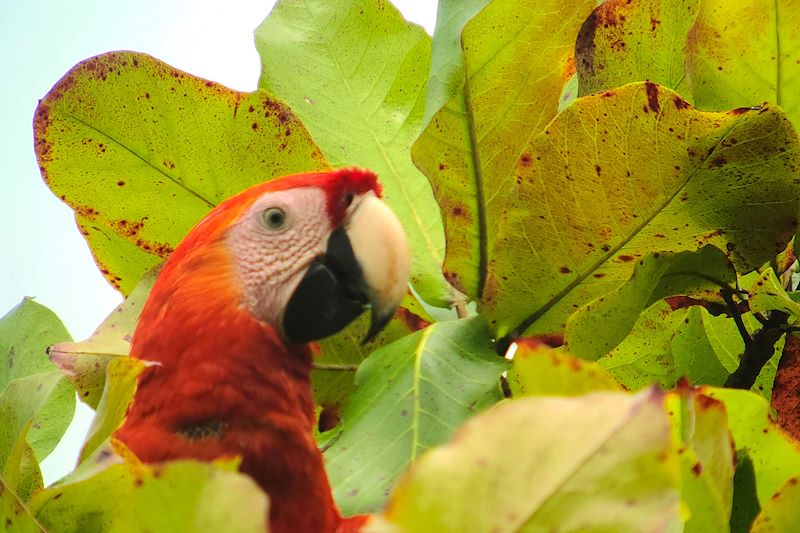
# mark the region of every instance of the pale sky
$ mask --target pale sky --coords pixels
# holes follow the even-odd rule
[[[26,296],[31,296],[57,313],[76,340],[86,338],[122,299],[107,283],[94,265],[87,246],[75,226],[71,210],[54,197],[41,180],[33,149],[31,121],[38,99],[44,96],[53,84],[77,62],[105,51],[126,49],[145,52],[187,72],[222,83],[236,90],[249,91],[256,88],[260,65],[251,34],[275,3],[270,0],[141,0],[134,2],[115,0],[72,0],[66,3],[49,0],[0,0],[0,246],[0,317]],[[79,403],[78,413],[63,441],[43,464],[45,483],[50,483],[72,470],[93,412]],[[430,34],[435,24],[436,0],[393,0],[407,19],[423,25]]]

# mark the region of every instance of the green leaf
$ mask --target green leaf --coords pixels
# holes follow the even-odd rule
[[[89,457],[122,425],[137,388],[139,374],[144,370],[146,364],[140,360],[129,357],[117,357],[110,361],[106,368],[105,388],[94,418],[88,432],[85,443],[80,454],[79,461],[83,462]]]
[[[333,336],[320,341],[321,356],[315,359],[314,364],[316,368],[312,370],[312,383],[315,403],[336,411],[340,405],[352,392],[355,387],[354,378],[357,367],[366,357],[376,349],[427,326],[433,321],[412,294],[407,294],[393,318],[379,334],[369,342],[363,343],[370,326],[370,317],[368,313],[363,314],[341,332]],[[324,369],[327,365],[332,369]]]
[[[704,318],[708,313],[698,305],[673,311],[667,303],[657,302],[640,316],[629,336],[609,353],[598,360],[599,366],[607,371],[624,386],[634,390],[656,383],[667,389],[673,388],[681,377],[687,377],[693,383],[722,385],[730,372],[721,364],[704,328]],[[733,324],[733,331],[729,334],[738,335]]]
[[[231,466],[185,461],[152,466],[121,464],[114,465],[92,477],[78,482],[54,486],[36,495],[31,503],[31,508],[39,522],[48,530],[63,532],[102,532],[172,531],[193,532],[217,531],[236,532],[264,532],[266,528],[267,498],[250,477],[231,470]]]
[[[443,532],[590,531],[662,531],[679,526],[678,467],[676,454],[671,450],[669,427],[662,394],[653,388],[636,395],[621,393],[598,393],[574,398],[534,397],[506,402],[466,423],[451,442],[425,454],[394,490],[383,517],[402,532]]]
[[[335,166],[364,166],[376,171],[383,185],[386,201],[398,215],[406,230],[412,255],[411,281],[416,291],[428,302],[448,307],[452,299],[451,290],[441,275],[444,242],[441,222],[430,185],[414,166],[407,150],[419,132],[424,110],[424,98],[430,62],[430,37],[419,27],[407,22],[389,2],[377,0],[344,0],[336,2],[325,0],[284,0],[277,3],[268,17],[256,30],[256,45],[262,60],[260,86],[270,90],[290,104],[302,119],[330,163]]]
[[[4,525],[5,531],[12,531],[16,533],[26,533],[33,532],[38,533],[44,531],[17,496],[12,487],[8,486],[0,477],[0,522]]]
[[[463,421],[502,398],[499,383],[500,373],[507,368],[507,362],[495,353],[486,325],[481,316],[468,319],[437,323],[377,350],[362,363],[356,375],[356,390],[348,399],[342,412],[341,432],[325,452],[327,470],[337,503],[345,515],[373,511],[380,506],[399,475],[428,448],[446,441]]]
[[[800,304],[791,299],[775,274],[773,268],[766,268],[748,289],[749,297],[748,301],[749,307],[752,312],[761,312],[763,313],[775,310],[785,312],[795,320],[800,318]]]
[[[728,413],[729,425],[738,452],[742,449],[750,459],[755,474],[757,499],[763,505],[791,476],[800,474],[800,444],[786,435],[771,419],[769,404],[762,397],[747,391],[717,388],[707,388],[703,392],[711,397],[724,403]]]
[[[494,208],[507,183],[514,180],[514,167],[526,145],[557,114],[562,88],[574,71],[572,56],[576,32],[594,6],[594,0],[495,0],[467,23],[461,36],[466,81],[444,107],[436,113],[411,149],[414,161],[431,182],[444,219],[447,247],[444,269],[446,277],[461,291],[474,299],[479,299],[483,293],[486,274],[496,247],[502,245],[495,230],[503,213]]]
[[[680,456],[682,500],[689,509],[689,514],[684,531],[691,532],[726,531],[732,507],[734,469],[736,460],[733,441],[729,430],[726,410],[723,403],[702,394],[699,390],[680,387],[678,391],[667,395],[667,405],[672,425],[674,443]]]
[[[581,97],[634,82],[648,80],[674,90],[691,101],[691,92],[687,82],[684,68],[686,36],[697,15],[699,0],[609,0],[597,7],[585,21],[578,35],[576,45],[576,63]]]
[[[430,72],[430,77],[428,82],[425,115],[423,123],[426,127],[432,118],[452,97],[456,96],[461,89],[465,81],[465,62],[461,46],[461,36],[465,25],[492,0],[439,0],[435,28],[432,39],[432,54]]]
[[[61,342],[54,345],[48,351],[50,358],[66,375],[78,393],[79,398],[93,409],[97,408],[104,390],[106,368],[109,363],[120,356],[128,356],[130,349],[130,340],[136,327],[138,317],[160,270],[159,265],[146,273],[127,297],[103,322],[89,338],[80,342]]]
[[[543,133],[534,138],[519,160],[513,180],[508,180],[490,210],[501,216],[494,229],[498,238],[480,308],[500,337],[512,332],[529,334],[560,334],[573,310],[622,285],[640,258],[653,252],[698,250],[710,244],[726,251],[738,272],[749,271],[784,249],[797,224],[799,164],[797,135],[785,115],[776,108],[725,113],[703,113],[687,105],[674,91],[644,82],[580,99],[559,114]]]
[[[16,491],[19,484],[27,485],[26,492],[39,485],[42,479],[38,469],[38,461],[44,459],[54,449],[72,419],[75,406],[75,397],[69,385],[47,358],[45,351],[48,345],[60,340],[69,339],[69,333],[54,312],[26,297],[21,303],[0,319],[0,476]]]
[[[667,296],[686,295],[698,290],[719,289],[721,284],[730,285],[736,282],[736,274],[724,254],[714,246],[708,246],[696,253],[689,252],[671,253],[655,253],[638,261],[629,280],[618,288],[594,300],[577,310],[567,321],[566,348],[576,356],[594,360],[607,353],[616,346],[628,335],[640,313],[652,303]]]
[[[800,499],[800,477],[791,477],[765,504],[752,526],[751,533],[776,533],[792,531],[800,521],[800,507],[798,503]]]
[[[690,32],[687,45],[686,69],[697,107],[705,109],[720,110],[741,107],[756,106],[767,100],[782,107],[795,125],[800,126],[800,34],[800,12],[794,0],[753,0],[745,3],[734,0],[701,0],[696,22]]]
[[[127,293],[156,261],[166,257],[193,225],[222,200],[247,187],[285,174],[325,168],[326,162],[301,123],[284,104],[264,90],[244,94],[179,71],[145,54],[130,52],[111,52],[83,61],[68,72],[39,103],[34,122],[37,158],[46,182],[53,192],[74,209],[107,279]],[[144,253],[131,254],[131,243]]]
[[[732,373],[739,365],[739,360],[745,349],[744,342],[733,319],[723,316],[713,316],[704,312],[702,316],[703,326],[706,336],[719,361],[728,373]],[[785,342],[785,336],[775,343],[774,354],[762,369],[751,390],[759,394],[769,401],[772,395],[773,384]],[[750,313],[742,315],[742,320],[751,337],[760,327],[761,323]],[[722,384],[718,383],[705,382],[709,384]]]
[[[508,382],[514,397],[543,395],[576,396],[592,392],[605,390],[614,391],[622,389],[612,376],[595,363],[585,361],[574,357],[562,351],[554,349],[530,339],[522,339],[517,342],[517,348],[514,356],[512,369],[508,373]]]

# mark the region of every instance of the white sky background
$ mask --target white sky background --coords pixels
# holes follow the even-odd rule
[[[265,18],[275,1],[269,0],[140,0],[133,2],[118,0],[71,0],[63,3],[50,0],[0,0],[0,317],[27,295],[57,312],[76,341],[87,337],[121,300],[120,295],[108,285],[95,266],[87,246],[76,227],[71,210],[59,201],[42,182],[33,150],[32,117],[39,98],[77,62],[106,51],[127,49],[148,53],[184,71],[222,83],[236,90],[249,91],[256,89],[260,65],[253,41],[253,30]],[[61,444],[43,464],[45,483],[51,483],[72,470],[93,412],[79,402],[77,415]],[[421,24],[429,33],[433,32],[437,0],[392,0],[408,20]]]

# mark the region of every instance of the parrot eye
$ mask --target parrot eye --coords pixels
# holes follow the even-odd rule
[[[348,207],[351,205],[354,199],[354,197],[353,193],[347,193],[344,200],[345,202],[345,206]]]
[[[287,217],[285,212],[283,209],[276,207],[266,209],[262,213],[262,219],[265,227],[271,230],[276,231],[281,229],[285,226]]]

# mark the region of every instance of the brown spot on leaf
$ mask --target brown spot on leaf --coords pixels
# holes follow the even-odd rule
[[[605,278],[608,275],[604,273],[596,273],[592,275],[594,278],[599,279]]]
[[[692,469],[692,473],[696,476],[698,476],[702,473],[703,469],[702,464],[698,462],[693,465]]]
[[[125,185],[125,181],[123,180],[119,180],[117,183],[117,185],[121,187]]]
[[[524,153],[520,158],[520,164],[523,166],[528,167],[531,165],[532,159],[530,154],[526,153]]]
[[[691,107],[689,103],[685,100],[679,96],[676,95],[673,99],[674,104],[677,109],[682,110],[687,109]],[[672,131],[672,128],[670,128],[670,131]]]
[[[630,255],[621,255],[616,259],[620,262],[630,262],[634,260],[636,258]]]
[[[710,168],[718,168],[724,166],[727,162],[726,158],[723,156],[718,156],[710,162],[709,167]]]
[[[421,317],[402,307],[400,307],[396,313],[395,316],[406,324],[410,331],[417,331],[427,327],[431,324]]]
[[[561,266],[559,270],[562,274],[568,274],[572,272],[571,269],[565,266]]]
[[[746,107],[740,107],[742,108],[737,108],[732,110],[728,112],[728,114],[733,115],[741,115],[751,110],[750,108]]]
[[[595,170],[597,175],[600,176],[601,174],[601,169],[600,165],[596,164],[595,165]]]
[[[654,83],[647,81],[645,84],[645,90],[647,95],[648,103],[649,108],[655,113],[660,113],[660,105],[658,97],[659,93],[658,86]]]

